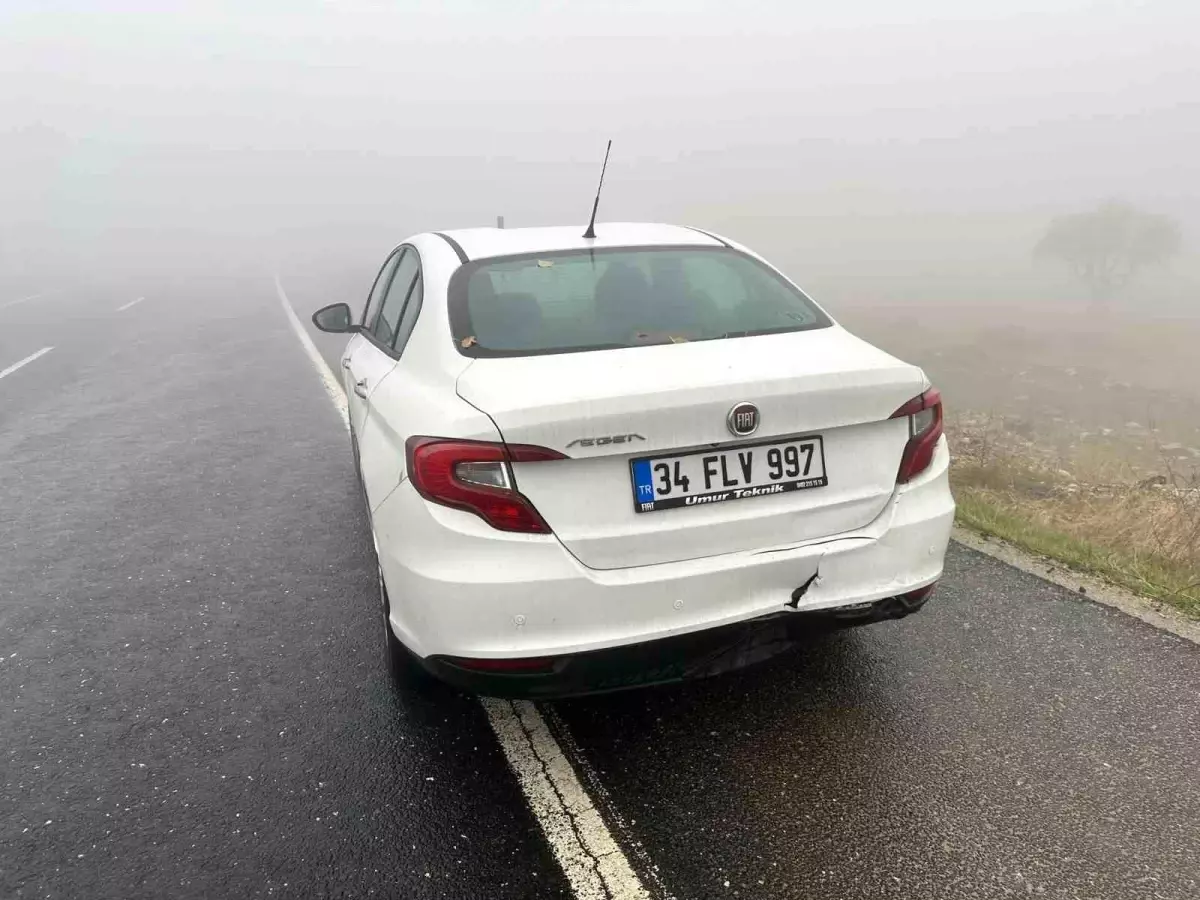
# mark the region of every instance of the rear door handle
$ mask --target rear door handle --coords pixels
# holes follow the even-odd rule
[[[350,357],[343,357],[341,360],[341,364],[344,369],[349,370],[350,368]]]
[[[354,385],[354,392],[361,398],[366,399],[368,395],[367,388],[367,379],[361,379],[363,380],[356,381]]]

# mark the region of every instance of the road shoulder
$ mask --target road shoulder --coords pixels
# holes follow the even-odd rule
[[[1157,628],[1167,631],[1200,645],[1200,622],[1188,618],[1161,603],[1115,586],[1100,578],[1072,570],[1056,560],[1031,554],[1001,539],[980,534],[957,524],[953,533],[954,541],[1049,582],[1077,593],[1083,598],[1121,611]]]

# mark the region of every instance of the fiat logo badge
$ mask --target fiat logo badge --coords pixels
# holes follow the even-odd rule
[[[758,429],[760,421],[760,414],[758,409],[754,404],[747,402],[740,402],[731,409],[727,416],[727,425],[731,433],[736,436],[742,437],[751,435]]]

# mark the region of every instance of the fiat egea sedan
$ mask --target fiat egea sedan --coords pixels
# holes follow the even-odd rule
[[[356,463],[374,537],[389,662],[399,677],[430,673],[466,689],[506,696],[563,696],[713,674],[771,656],[812,630],[900,618],[922,607],[941,574],[954,513],[940,395],[922,372],[852,335],[761,256],[729,239],[691,228],[654,224],[601,224],[590,239],[574,227],[460,230],[416,235],[398,246],[384,262],[360,316],[339,302],[313,314],[319,329],[352,335],[341,359]]]

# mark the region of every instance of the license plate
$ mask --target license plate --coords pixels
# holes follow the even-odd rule
[[[633,459],[631,465],[635,510],[640,513],[686,506],[702,505],[779,494],[827,485],[821,436],[800,438],[660,457]]]

